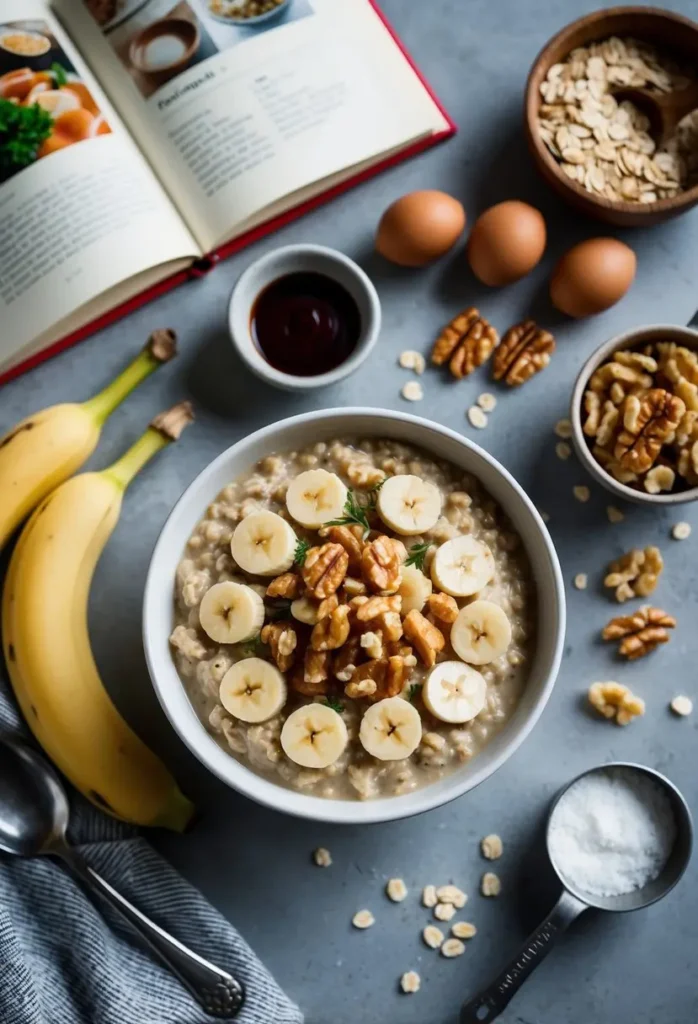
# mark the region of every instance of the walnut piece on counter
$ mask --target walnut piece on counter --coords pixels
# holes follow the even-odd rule
[[[670,637],[668,630],[675,628],[677,620],[660,609],[645,605],[633,614],[626,616],[619,616],[611,620],[601,633],[603,640],[620,640],[618,653],[629,660],[634,660],[650,653],[658,646],[669,641]]]
[[[621,603],[636,596],[647,597],[656,589],[664,564],[660,550],[655,546],[649,546],[643,549],[635,548],[625,554],[620,558],[610,563],[607,574],[604,579],[604,586],[615,590],[615,599]]]
[[[588,688],[588,701],[594,709],[605,718],[614,719],[618,725],[626,725],[635,717],[643,715],[645,711],[645,705],[643,700],[632,693],[629,688],[613,681],[607,682],[595,682]]]
[[[458,379],[468,376],[472,371],[484,363],[490,356],[499,342],[499,335],[489,322],[480,316],[479,311],[473,307],[469,307],[451,320],[437,339],[432,352],[432,364],[439,366],[448,362],[451,374]]]
[[[328,598],[336,592],[347,573],[349,561],[348,554],[340,544],[329,542],[319,546],[313,547],[308,550],[301,572],[305,584],[309,591],[316,599],[321,600]]]
[[[555,349],[555,340],[551,333],[541,328],[532,320],[527,320],[509,328],[496,351],[493,360],[493,376],[495,380],[502,380],[510,386],[519,386],[546,367]]]

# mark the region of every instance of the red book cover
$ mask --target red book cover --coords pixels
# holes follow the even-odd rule
[[[423,139],[363,170],[350,178],[254,228],[222,246],[216,251],[186,270],[180,271],[139,294],[49,346],[0,376],[0,386],[29,370],[179,285],[208,272],[217,262],[230,256],[374,176],[428,149],[456,133],[458,127],[448,114],[375,0],[368,0],[383,24],[428,94],[448,124],[448,128]]]

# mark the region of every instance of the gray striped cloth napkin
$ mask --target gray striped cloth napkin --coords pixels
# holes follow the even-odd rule
[[[176,979],[143,949],[135,936],[102,906],[93,900],[60,866],[46,858],[25,860],[0,854],[0,1024],[206,1024],[211,1020]],[[233,927],[131,828],[105,816],[74,793],[71,838],[87,861],[141,910],[198,953],[234,975],[246,986],[247,998],[238,1020],[242,1024],[302,1024],[303,1017]],[[5,680],[0,676],[0,730],[27,737]]]

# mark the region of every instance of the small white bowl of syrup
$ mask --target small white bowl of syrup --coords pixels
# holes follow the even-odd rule
[[[306,391],[333,384],[353,373],[368,356],[378,337],[381,321],[380,302],[375,287],[362,269],[341,252],[319,245],[299,244],[279,248],[263,256],[244,271],[233,289],[229,309],[229,326],[234,346],[250,370],[270,384],[290,391]]]

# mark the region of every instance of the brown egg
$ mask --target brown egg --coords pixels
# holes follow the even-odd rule
[[[543,215],[535,208],[516,199],[497,204],[481,214],[474,225],[467,245],[467,257],[474,274],[484,283],[490,286],[502,286],[516,281],[531,271],[542,257],[546,244],[546,227]]]
[[[384,213],[379,224],[376,239],[376,250],[387,259],[399,265],[410,267],[421,267],[444,255],[457,241],[465,228],[466,215],[462,204],[450,195],[436,190],[424,190],[408,194],[395,201]]]
[[[636,257],[633,250],[616,238],[601,238],[589,239],[572,247],[562,257],[553,272],[550,283],[550,298],[556,308],[574,318],[579,318],[599,313],[611,307],[624,296],[632,284],[636,270]]]

